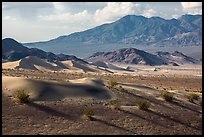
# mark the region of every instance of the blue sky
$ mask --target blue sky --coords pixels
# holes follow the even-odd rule
[[[202,14],[202,2],[2,2],[2,38],[11,37],[15,39],[20,42],[28,42],[43,41],[52,39],[62,35],[67,35],[74,32],[81,31],[106,23],[112,22],[126,15],[142,15],[146,17],[158,16],[166,19],[177,18],[185,14]]]

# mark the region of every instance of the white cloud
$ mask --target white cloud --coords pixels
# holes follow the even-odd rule
[[[1,18],[4,20],[13,20],[13,21],[17,19],[10,16],[5,16]]]
[[[130,2],[108,2],[106,7],[105,7],[102,9],[100,9],[96,10],[94,17],[95,21],[99,23],[111,22],[112,21],[119,18],[129,14],[135,14],[136,7],[140,6],[138,5],[140,4],[134,4]]]
[[[5,9],[9,10],[18,9],[22,9],[28,7],[32,9],[48,8],[52,5],[51,4],[47,2],[2,2],[2,6],[3,5]]]
[[[184,8],[191,8],[202,7],[202,2],[181,2],[181,4],[183,7]]]
[[[39,13],[43,15],[47,14],[48,13],[52,13],[53,11],[53,9],[51,9],[51,3],[43,2],[3,2],[2,5],[3,9],[2,10],[2,14],[7,16],[11,16],[22,20],[31,22],[35,21]]]
[[[138,8],[139,4],[134,4],[130,2],[108,2],[106,6],[102,8],[97,9],[94,13],[89,13],[86,9],[82,11],[76,13],[72,13],[65,10],[65,7],[63,3],[59,2],[52,2],[53,6],[56,11],[54,14],[46,15],[39,15],[38,17],[42,22],[42,20],[47,21],[59,21],[60,23],[71,22],[75,22],[76,24],[82,22],[82,21],[87,23],[87,21],[95,26],[101,24],[114,21],[126,15],[131,14],[135,14],[136,8],[137,6]],[[94,3],[86,3],[86,4],[90,5]],[[101,5],[103,4],[105,3],[101,3]]]
[[[2,9],[5,9],[6,6],[2,3]]]
[[[92,15],[87,12],[87,10],[84,10],[84,11],[73,14],[72,14],[68,12],[60,14],[54,14],[43,16],[42,15],[38,16],[40,20],[49,21],[61,21],[59,22],[64,23],[68,21],[69,22],[70,22],[74,23],[72,22],[79,23],[75,21],[85,21],[91,17]]]
[[[202,14],[202,2],[181,2],[182,7],[184,12],[186,12],[190,14]]]
[[[177,14],[173,14],[172,17],[173,18],[177,19],[178,18],[181,16]]]
[[[151,17],[156,15],[156,11],[152,9],[146,9],[148,10],[144,10],[142,15],[146,17]]]
[[[53,5],[55,10],[58,12],[62,12],[65,11],[65,8],[62,2],[52,2]]]

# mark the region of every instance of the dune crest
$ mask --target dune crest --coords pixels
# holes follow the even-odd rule
[[[16,77],[3,76],[2,79],[3,83],[2,84],[3,92],[7,95],[12,96],[15,91],[20,90],[24,90],[28,92],[29,92],[31,100],[34,101],[53,101],[60,100],[66,98],[86,97],[90,98],[101,99],[108,99],[112,98],[107,88],[104,86],[103,81],[97,79],[89,78],[80,79],[76,80],[72,80],[71,83],[62,83],[54,81],[50,81],[34,80],[24,78]]]
[[[39,57],[33,56],[28,56],[24,58],[17,61],[9,62],[2,63],[2,68],[5,69],[28,69],[32,70],[49,71],[55,71],[72,72],[81,72],[79,73],[86,72],[84,73],[89,72],[93,73],[98,72],[103,73],[108,71],[101,70],[99,69],[95,66],[89,64],[85,64],[85,63],[72,60],[60,61],[53,61],[51,62],[47,60],[38,58]]]

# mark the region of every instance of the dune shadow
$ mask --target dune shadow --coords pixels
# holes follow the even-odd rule
[[[170,109],[171,109],[171,108],[163,104],[158,101],[151,100],[145,97],[137,95],[133,93],[127,91],[127,90],[120,91],[116,90],[119,92],[123,92],[132,96],[147,100],[156,104],[161,105]],[[193,108],[187,106],[180,103],[179,102],[176,98],[173,99],[175,100],[171,102],[171,105],[175,105],[191,111],[196,112],[200,114],[202,114],[202,112],[196,111],[198,110],[192,109]],[[123,85],[130,85],[128,84],[120,84]],[[154,89],[149,87],[147,88],[151,89],[156,90]],[[142,91],[136,90],[134,90],[140,92]],[[147,87],[145,86],[140,86],[143,87]],[[140,85],[135,85],[138,86]],[[159,90],[158,91],[159,93]]]
[[[93,120],[104,124],[108,126],[111,126],[124,131],[126,132],[130,132],[130,133],[134,134],[136,133],[126,128],[118,126],[112,123],[108,122],[104,120],[99,119],[94,117],[92,117]]]
[[[152,123],[153,124],[159,125],[159,126],[167,128],[171,128],[166,126],[167,125],[161,124],[156,120],[148,119],[141,116],[135,113],[132,113],[132,112],[121,109],[117,109],[120,111],[127,114],[137,117],[144,120]]]
[[[140,85],[136,85],[123,83],[119,83],[120,85],[129,86],[135,88],[141,88],[146,90],[150,90],[156,92],[162,92],[159,90],[157,90],[153,88],[146,86]]]
[[[183,108],[197,113],[201,114],[203,113],[196,110],[191,108],[192,107],[187,107],[187,106],[180,103],[179,102],[177,99],[174,99],[173,103],[172,101],[172,104]]]
[[[105,68],[103,69],[97,66],[97,69],[110,73],[113,74],[115,73]]]
[[[39,104],[32,102],[27,103],[28,106],[35,108],[48,114],[54,116],[63,117],[67,119],[72,119],[72,121],[74,117],[63,112],[61,112],[50,107]]]
[[[173,118],[170,116],[164,115],[157,112],[151,110],[147,110],[147,112],[151,112],[150,113],[161,117],[169,120],[183,125],[197,130],[200,130],[200,128],[192,126],[184,122],[183,122],[180,120]]]
[[[126,93],[127,94],[136,98],[138,98],[142,99],[147,100],[155,104],[160,105],[167,108],[172,109],[172,108],[168,107],[170,106],[165,105],[160,101],[156,101],[152,99],[146,98],[147,97],[137,95],[131,92],[129,92],[126,90],[120,91],[122,90],[116,90],[116,92]],[[140,92],[142,91],[135,90],[136,93],[137,91]]]

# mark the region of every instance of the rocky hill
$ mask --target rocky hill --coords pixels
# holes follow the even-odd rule
[[[200,63],[200,61],[193,58],[185,55],[182,53],[178,51],[176,51],[172,53],[159,51],[160,52],[156,52],[156,55],[162,58],[166,61],[169,63],[167,64],[173,63],[174,65],[179,64],[196,64]]]
[[[78,57],[62,54],[55,54],[51,52],[46,52],[42,50],[35,48],[28,48],[22,45],[22,44],[11,38],[7,38],[2,40],[2,60],[3,62],[8,61],[16,61],[20,59],[24,58],[28,56],[35,56],[41,59],[47,59],[48,61],[52,61],[56,60],[60,61],[69,60],[80,61],[78,62],[87,63],[81,59],[77,58]]]
[[[103,52],[94,54],[90,57],[83,59],[90,62],[95,62],[99,61],[110,62],[120,63],[131,64],[137,64],[150,65],[154,66],[155,65],[160,65],[167,64],[166,61],[155,55],[148,53],[144,51],[132,48],[124,48],[116,51],[110,52],[103,53],[105,52]]]
[[[180,52],[176,51],[174,53],[164,52],[156,52],[156,54],[151,54],[144,51],[133,48],[124,48],[122,49],[110,52],[100,52],[96,53],[89,57],[83,59],[89,62],[95,63],[100,62],[110,62],[115,63],[134,64],[149,65],[153,66],[158,65],[175,65],[177,66],[181,64],[194,64],[199,63],[199,61],[191,57],[187,56]]]

